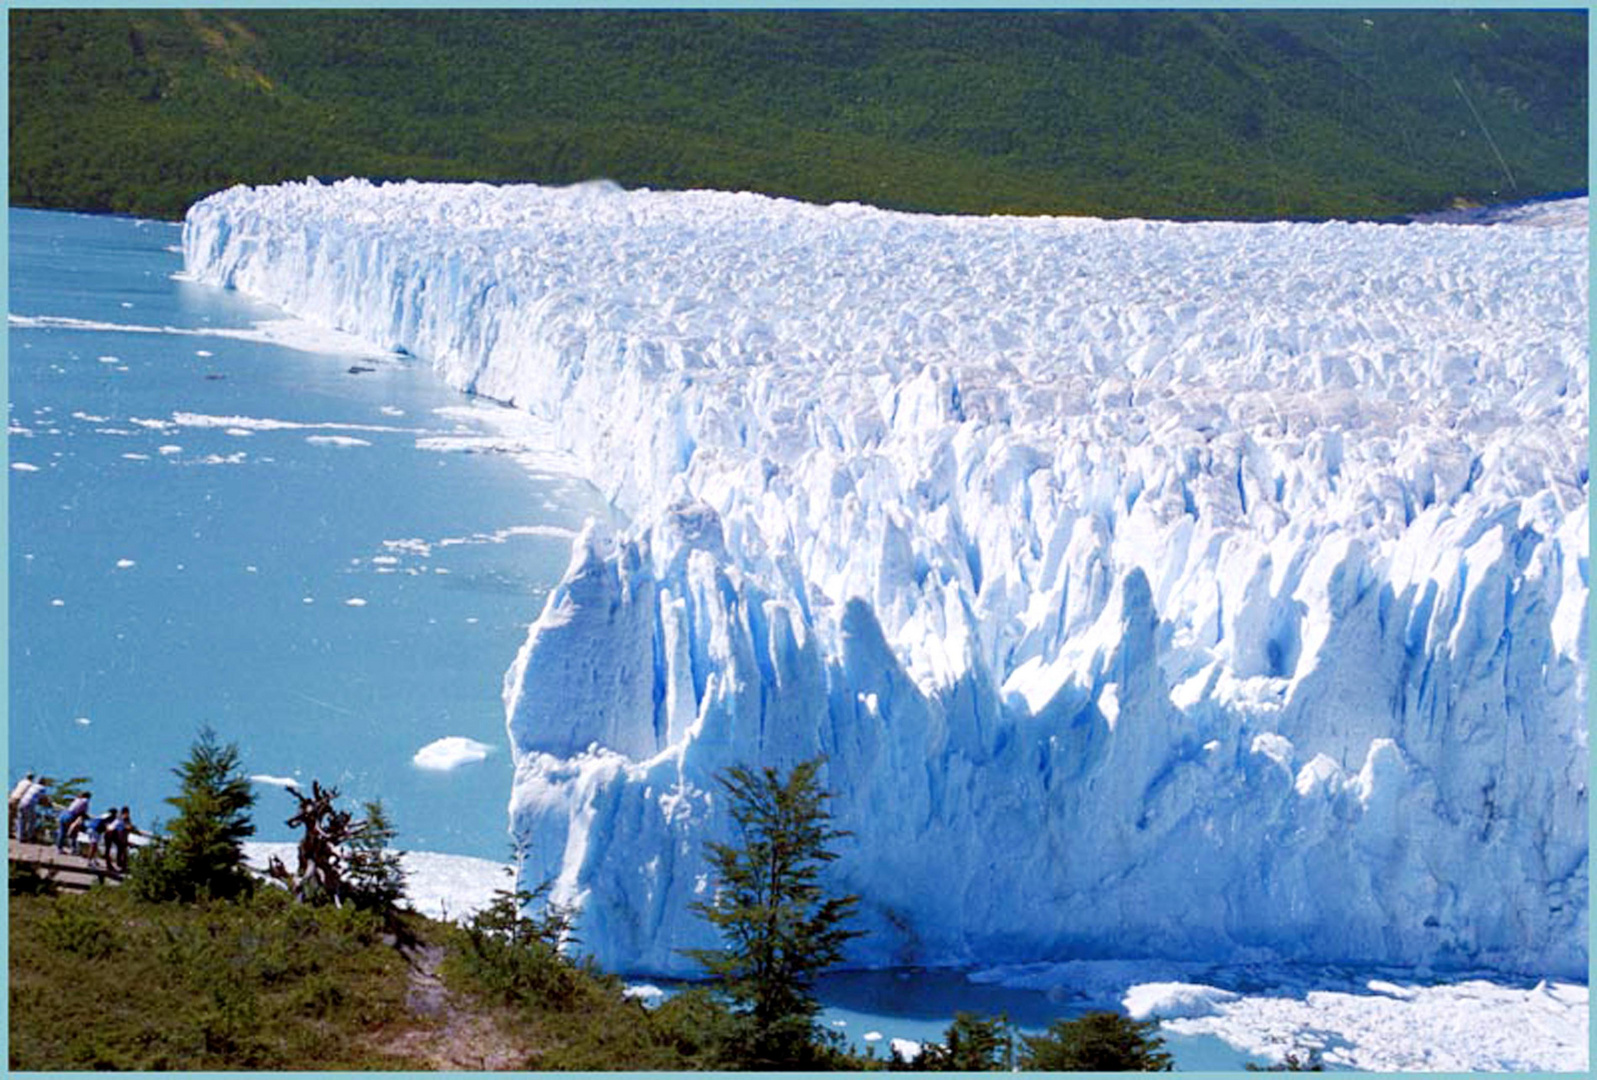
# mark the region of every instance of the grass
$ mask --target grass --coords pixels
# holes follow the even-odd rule
[[[406,961],[382,941],[380,919],[357,911],[294,905],[280,890],[264,889],[248,900],[187,905],[140,903],[127,890],[101,887],[81,895],[12,895],[10,906],[10,1068],[18,1070],[413,1069],[424,1063],[382,1051],[384,1029],[405,1022]]]
[[[416,1070],[461,1069],[682,1071],[734,1067],[740,1028],[725,1006],[705,991],[687,993],[655,1010],[625,996],[622,980],[530,942],[512,946],[497,937],[406,912],[396,926],[369,912],[296,903],[282,890],[266,885],[235,901],[143,902],[127,887],[98,887],[84,894],[50,895],[36,879],[13,878],[10,905],[10,1068],[15,1071]],[[431,954],[446,989],[426,1008],[412,1002],[419,965]],[[866,1062],[836,1055],[839,1065],[864,1068]]]

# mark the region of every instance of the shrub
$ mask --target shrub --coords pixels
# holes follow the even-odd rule
[[[114,953],[121,945],[115,924],[104,916],[93,903],[82,897],[63,897],[57,900],[49,916],[41,923],[44,941],[52,948],[74,954],[90,960],[102,959]]]
[[[659,1038],[696,1067],[714,1069],[736,1058],[735,1050],[751,1037],[749,1017],[733,1014],[713,990],[700,987],[684,991],[664,1001],[649,1014]]]
[[[544,1008],[563,1008],[573,1003],[581,992],[583,969],[561,953],[561,946],[571,938],[572,916],[569,910],[548,900],[549,883],[534,890],[497,891],[491,905],[475,914],[458,938],[461,947],[456,950],[459,966],[479,987],[508,1004],[530,1004]],[[534,917],[524,913],[541,902],[541,913]]]

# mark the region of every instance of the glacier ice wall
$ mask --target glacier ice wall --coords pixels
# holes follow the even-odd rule
[[[1584,202],[1503,225],[1209,224],[927,217],[726,193],[314,182],[219,193],[190,210],[183,240],[189,274],[430,360],[456,386],[540,414],[632,524],[587,530],[505,678],[506,717],[517,768],[510,818],[531,878],[582,906],[581,939],[605,964],[631,971],[687,971],[678,949],[710,943],[686,905],[710,887],[702,845],[725,832],[713,777],[725,765],[824,756],[842,841],[833,884],[864,895],[855,961],[875,964],[1125,957],[1340,960],[1586,972],[1587,242]]]

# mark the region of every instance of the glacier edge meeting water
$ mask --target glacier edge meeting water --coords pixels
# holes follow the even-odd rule
[[[1547,228],[1325,223],[1250,225],[926,217],[718,193],[348,183],[230,190],[193,207],[183,233],[189,273],[432,362],[454,385],[554,420],[564,446],[633,524],[588,527],[504,679],[515,770],[511,823],[526,852],[525,880],[555,879],[557,898],[580,904],[583,946],[622,971],[684,973],[680,949],[712,943],[687,905],[708,887],[703,841],[725,837],[712,777],[728,764],[824,756],[842,842],[832,881],[864,897],[858,964],[950,964],[1119,957],[1356,962],[1586,974],[1587,240],[1583,212]]]

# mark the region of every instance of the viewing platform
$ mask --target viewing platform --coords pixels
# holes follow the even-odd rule
[[[59,853],[52,844],[25,843],[9,839],[9,857],[12,870],[22,868],[30,869],[62,891],[83,893],[99,882],[116,885],[121,883],[122,875],[108,867],[104,853],[92,865],[88,858],[75,852]]]

